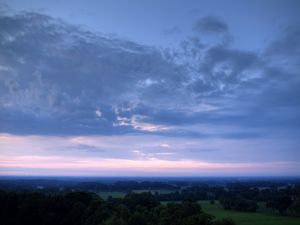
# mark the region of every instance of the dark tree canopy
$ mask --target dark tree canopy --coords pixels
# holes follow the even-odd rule
[[[92,225],[200,225],[234,225],[234,222],[229,220],[216,221],[212,216],[205,213],[201,210],[201,206],[195,201],[188,200],[181,203],[170,203],[163,206],[151,193],[143,193],[139,194],[135,193],[129,194],[123,199],[119,199],[116,201],[104,201],[94,193],[84,192],[72,192],[64,194],[29,193],[5,192],[0,192],[0,209],[1,207],[0,222],[1,225]]]

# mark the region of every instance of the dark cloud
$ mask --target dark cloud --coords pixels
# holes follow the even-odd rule
[[[232,67],[238,72],[246,68],[250,68],[252,65],[258,61],[258,58],[256,54],[252,52],[243,51],[241,50],[231,49],[225,46],[216,46],[209,49],[206,54],[205,61],[205,66],[208,68],[206,69],[213,68],[217,63],[228,62],[230,63],[230,67]]]
[[[300,24],[298,23],[293,25],[292,25],[282,30],[280,37],[277,38],[266,50],[264,55],[268,61],[273,62],[274,65],[281,65],[282,69],[286,69],[287,73],[288,72],[292,70],[295,72],[299,72],[300,62]]]
[[[227,24],[220,19],[220,18],[212,16],[206,16],[208,17],[204,17],[196,21],[194,25],[194,31],[195,31],[201,34],[219,34],[226,33],[228,32],[228,28]]]
[[[179,50],[166,51],[114,37],[93,33],[45,15],[33,13],[24,13],[15,15],[0,16],[0,132],[22,134],[69,135],[149,133],[165,136],[204,138],[212,137],[234,139],[260,138],[272,130],[299,129],[300,114],[299,103],[300,96],[299,89],[300,82],[297,62],[299,42],[297,38],[298,32],[290,30],[261,53],[236,49],[227,44],[206,45],[197,37],[188,38]],[[227,25],[217,18],[206,17],[197,22],[197,28],[212,33],[228,33]],[[206,132],[188,129],[191,125],[200,127],[204,125],[219,126],[236,126],[240,131],[222,131]],[[292,66],[286,66],[278,63],[278,56],[286,56]],[[252,131],[251,128],[260,128],[260,132]]]
[[[1,33],[0,37],[1,87],[1,132],[36,133],[108,133],[115,132],[119,134],[118,130],[128,130],[130,127],[114,127],[113,123],[117,122],[117,116],[118,107],[125,101],[135,104],[139,95],[143,95],[143,91],[152,93],[146,90],[153,86],[161,93],[168,93],[172,90],[180,88],[180,83],[185,77],[176,66],[165,60],[159,50],[124,40],[97,35],[81,29],[77,27],[41,14],[31,13],[26,13],[10,16],[1,16],[0,21]]]
[[[291,57],[299,56],[297,57],[299,60],[300,48],[300,30],[299,26],[300,24],[297,24],[284,28],[281,33],[281,37],[280,37],[273,42],[268,48],[266,52],[267,54],[274,55],[279,55]]]
[[[189,86],[196,92],[202,94],[223,92],[224,90],[226,91],[231,88],[235,85],[243,80],[248,79],[250,71],[262,65],[258,57],[255,53],[233,49],[221,45],[212,47],[207,50],[203,59],[199,64],[198,71],[203,75]]]

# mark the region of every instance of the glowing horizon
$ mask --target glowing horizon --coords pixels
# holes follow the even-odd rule
[[[256,174],[263,175],[279,176],[286,175],[299,175],[293,171],[299,171],[300,167],[300,163],[296,161],[282,161],[250,162],[222,162],[189,158],[178,157],[178,151],[184,150],[170,139],[162,138],[158,136],[149,136],[144,140],[140,140],[139,145],[142,143],[145,149],[150,149],[155,151],[143,151],[131,141],[137,140],[137,136],[125,137],[116,136],[112,137],[90,136],[54,137],[32,136],[14,136],[6,134],[7,135],[0,135],[0,141],[4,147],[6,146],[11,148],[1,153],[0,160],[0,175],[48,175],[71,176],[113,176],[117,175],[126,176],[142,175],[163,176],[177,176],[181,175],[188,176],[222,175],[233,176],[246,175],[255,176]],[[199,142],[192,143],[188,140],[183,146],[201,146]],[[119,151],[125,151],[132,154],[126,156],[120,157]],[[118,157],[110,157],[112,151],[116,151]],[[86,152],[82,155],[76,156],[77,150]],[[107,155],[103,149],[105,147],[111,150]],[[53,149],[53,141],[58,149]],[[185,142],[177,139],[178,144]],[[204,148],[204,154],[208,149],[206,148]],[[212,142],[216,145],[216,139]],[[46,146],[52,146],[50,149]],[[11,147],[11,143],[15,144]]]

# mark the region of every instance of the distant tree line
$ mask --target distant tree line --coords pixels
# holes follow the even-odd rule
[[[251,212],[255,212],[258,208],[258,202],[265,202],[268,208],[283,215],[287,214],[300,216],[300,185],[297,179],[294,183],[279,181],[266,181],[232,182],[207,184],[202,182],[190,181],[175,181],[171,182],[149,181],[118,181],[111,183],[104,183],[96,181],[77,181],[69,180],[65,181],[45,180],[20,180],[0,181],[0,189],[17,191],[32,190],[38,191],[42,193],[67,193],[71,191],[85,191],[96,192],[106,191],[110,192],[119,191],[126,193],[132,193],[136,190],[148,191],[154,194],[155,199],[159,201],[184,201],[188,199],[192,199],[196,201],[203,200],[209,200],[213,203],[217,200],[220,202],[224,209]],[[161,192],[158,190],[169,190],[169,192]]]
[[[36,189],[37,187],[41,187],[48,192],[56,192],[60,190],[71,191],[69,190],[90,191],[98,192],[101,191],[115,191],[130,192],[137,189],[148,190],[155,190],[159,189],[170,190],[179,190],[181,187],[173,183],[171,184],[166,182],[150,181],[117,181],[110,183],[105,183],[98,181],[91,181],[69,180],[60,180],[38,179],[31,180],[29,179],[23,179],[18,180],[15,179],[11,180],[0,180],[0,189],[5,190],[22,190],[20,191]]]
[[[161,204],[151,193],[140,193],[142,194],[132,193],[127,195],[121,199],[111,199],[107,201],[102,200],[99,196],[94,193],[84,192],[72,192],[61,194],[33,193],[32,192],[0,192],[0,224],[3,225],[94,225],[201,225],[234,225],[235,223],[230,219],[216,220],[210,215],[203,212],[200,205],[196,201],[187,200],[180,203],[175,203]]]
[[[265,202],[267,207],[272,209],[283,215],[289,214],[293,215],[300,216],[300,186],[296,185],[290,186],[288,185],[280,187],[273,184],[265,187],[253,187],[251,183],[249,184],[233,184],[225,186],[210,186],[206,185],[187,187],[180,191],[176,191],[172,193],[156,193],[157,198],[161,201],[182,201],[186,199],[205,200],[209,200],[213,203],[215,200],[219,200],[224,209],[249,212],[255,212],[258,208],[258,202]]]

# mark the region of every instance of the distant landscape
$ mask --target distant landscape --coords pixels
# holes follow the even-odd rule
[[[20,224],[21,220],[28,224],[39,224],[40,218],[44,218],[42,224],[54,223],[59,224],[126,224],[130,225],[157,224],[209,224],[227,225],[231,224],[242,225],[298,225],[300,221],[300,178],[256,178],[238,177],[216,178],[156,178],[130,177],[124,178],[110,177],[112,178],[56,177],[0,177],[0,202],[2,210],[1,221],[5,224]],[[62,216],[60,210],[65,211]]]

